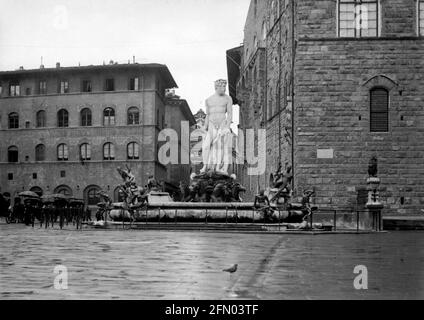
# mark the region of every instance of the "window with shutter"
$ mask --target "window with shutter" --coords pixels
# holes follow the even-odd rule
[[[103,148],[104,156],[104,160],[114,160],[115,158],[115,154],[114,145],[111,143],[106,143]]]
[[[370,104],[371,104],[370,109],[370,132],[389,132],[389,94],[387,90],[382,88],[376,88],[372,90],[370,95],[371,99]]]
[[[60,144],[57,151],[58,161],[67,161],[69,157],[68,146],[65,144]]]
[[[89,144],[85,143],[80,146],[80,159],[83,160],[88,161],[86,160],[91,160],[91,146]]]
[[[39,145],[37,145],[35,151],[35,155],[36,161],[44,161],[45,159],[45,145],[41,144]]]

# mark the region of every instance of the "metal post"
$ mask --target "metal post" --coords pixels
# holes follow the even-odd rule
[[[357,211],[357,232],[359,232],[359,211]]]
[[[207,222],[208,214],[208,209],[206,208],[205,220],[205,224],[209,223]]]
[[[158,213],[159,219],[159,223],[160,225],[161,215],[160,217],[161,213],[161,209],[159,206],[158,211],[159,215]]]
[[[177,224],[177,217],[178,211],[179,210],[175,209],[175,224]]]
[[[60,228],[62,231],[63,225],[63,208],[61,208],[60,211]]]
[[[334,215],[333,219],[334,227],[334,231],[336,231],[337,221],[336,222],[337,214],[337,210],[334,210]]]
[[[279,227],[279,231],[281,231],[281,211],[279,207],[278,208],[279,216],[278,221]]]
[[[310,228],[313,229],[313,211],[311,211],[310,216]]]
[[[228,222],[228,207],[226,207],[226,225]]]
[[[145,218],[146,216],[145,220],[147,226],[148,223],[148,206],[146,204]]]

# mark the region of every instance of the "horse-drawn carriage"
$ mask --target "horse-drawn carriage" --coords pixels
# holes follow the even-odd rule
[[[36,221],[42,226],[44,224],[47,228],[49,225],[53,226],[57,222],[62,228],[66,222],[66,224],[73,223],[73,224],[78,223],[84,218],[84,201],[81,199],[72,198],[61,194],[52,194],[40,196],[30,191],[25,191],[18,194],[18,198],[16,196],[14,205],[9,215],[6,219],[7,223],[24,223],[28,225],[34,225]]]

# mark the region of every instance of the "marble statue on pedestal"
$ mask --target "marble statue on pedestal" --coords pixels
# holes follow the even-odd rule
[[[206,116],[204,128],[206,132],[206,134],[203,140],[202,149],[203,167],[200,172],[203,173],[210,171],[226,174],[228,174],[229,165],[231,161],[232,139],[232,133],[230,127],[232,123],[232,111],[233,103],[232,98],[225,93],[227,82],[226,80],[217,80],[215,83],[215,94],[210,97],[206,100]]]

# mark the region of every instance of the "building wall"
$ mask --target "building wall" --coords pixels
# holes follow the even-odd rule
[[[315,186],[317,191],[317,200],[321,205],[355,207],[358,188],[364,187],[367,174],[367,163],[372,156],[376,155],[379,160],[379,176],[382,181],[381,195],[387,207],[386,212],[397,213],[417,213],[420,206],[424,205],[424,147],[421,142],[424,137],[424,79],[420,76],[424,71],[424,42],[420,40],[385,40],[351,42],[335,41],[299,42],[296,70],[296,126],[297,130],[296,157],[297,187]],[[390,89],[389,121],[389,133],[370,133],[370,103],[369,92],[375,85]],[[317,149],[334,149],[334,159],[317,159]],[[402,196],[406,204],[400,205]],[[393,82],[379,75],[388,76]]]
[[[281,8],[272,10],[272,2],[269,3],[267,17],[269,25],[269,31],[267,37],[267,82],[266,87],[267,93],[266,110],[267,148],[267,169],[266,176],[268,177],[278,169],[280,162],[284,168],[291,166],[291,155],[292,151],[291,142],[291,134],[292,130],[291,119],[292,110],[291,101],[291,81],[292,59],[292,45],[291,36],[292,30],[291,26],[292,14],[290,1],[275,1]],[[266,186],[269,186],[269,180],[266,180]]]
[[[54,193],[58,186],[67,185],[75,197],[86,198],[87,186],[97,186],[106,191],[114,198],[115,187],[123,181],[115,169],[128,165],[135,175],[137,183],[141,185],[147,184],[148,175],[154,175],[156,179],[166,181],[168,176],[167,168],[157,162],[157,133],[164,127],[165,105],[164,91],[166,86],[164,77],[154,70],[140,70],[139,66],[125,70],[109,70],[107,65],[104,70],[91,71],[83,70],[79,72],[73,71],[54,70],[43,73],[29,71],[19,73],[19,75],[3,73],[0,77],[3,91],[0,101],[0,179],[1,192],[15,193],[35,187],[40,187],[44,193]],[[21,97],[8,97],[8,81],[15,78],[20,78]],[[115,109],[115,126],[105,126],[103,122],[103,110],[109,106]],[[127,125],[127,112],[130,107],[138,107],[140,114],[139,125]],[[127,144],[136,141],[139,145],[139,160],[127,160]],[[69,127],[58,128],[57,112],[63,108],[69,112]],[[69,152],[69,161],[57,161],[57,146],[62,143],[68,144]],[[107,142],[113,143],[115,148],[115,160],[103,160],[103,145]],[[80,111],[88,107],[92,113],[92,127],[82,127]],[[91,145],[91,159],[80,162],[80,146],[83,142]],[[8,149],[11,145],[19,148],[19,163],[8,163]],[[19,129],[8,129],[8,117],[11,112],[19,113]],[[46,148],[45,161],[35,162],[35,149],[38,144],[44,144]],[[39,110],[46,111],[46,127],[36,129],[36,115]],[[57,85],[60,79],[69,80],[69,94],[57,94]],[[140,90],[128,91],[128,80],[132,77],[140,77]],[[93,92],[81,93],[81,79],[92,79]],[[107,78],[115,78],[115,92],[105,92],[103,85]],[[47,94],[39,95],[37,88],[39,79],[47,80]],[[26,87],[31,88],[31,94],[26,96]]]
[[[178,135],[178,156],[179,154],[178,164],[170,164],[167,166],[168,170],[167,181],[177,188],[178,188],[180,182],[188,183],[190,179],[190,170],[191,166],[189,161],[190,159],[190,144],[189,137],[191,130],[190,128],[193,123],[193,119],[187,118],[182,109],[182,104],[187,104],[186,100],[172,99],[168,99],[166,105],[166,127],[175,130]],[[183,122],[187,122],[185,124],[186,128],[182,132]],[[183,159],[187,159],[189,163],[182,163]],[[188,136],[182,136],[185,132]]]
[[[358,191],[366,187],[368,160],[375,155],[379,160],[379,176],[382,180],[381,197],[385,206],[385,214],[417,214],[424,203],[424,168],[423,164],[424,148],[421,143],[424,132],[424,81],[422,77],[424,66],[424,41],[416,37],[416,2],[407,0],[381,1],[381,39],[337,39],[337,10],[336,1],[304,1],[298,3],[298,42],[295,73],[296,115],[296,187],[298,192],[308,187],[315,187],[317,194],[316,201],[320,206],[336,208],[356,208]],[[370,90],[375,87],[384,87],[390,92],[389,114],[389,133],[370,133]],[[317,149],[334,149],[334,159],[317,159]]]
[[[292,53],[291,1],[280,1],[280,12],[271,9],[272,1],[267,2],[264,14],[259,14],[268,24],[266,47],[266,59],[265,108],[267,136],[267,178],[277,167],[279,162],[291,165],[292,129],[294,133],[295,196],[299,196],[307,188],[315,188],[317,195],[315,200],[320,207],[353,209],[357,207],[358,193],[365,188],[369,158],[375,155],[379,160],[379,176],[382,180],[381,197],[385,206],[384,214],[418,214],[424,203],[424,174],[422,141],[424,129],[424,80],[422,76],[424,65],[424,39],[417,34],[417,2],[408,0],[379,0],[380,22],[379,37],[370,39],[338,38],[338,0],[296,0],[295,5],[295,57]],[[370,90],[377,86],[387,88],[390,93],[389,116],[389,133],[370,133]],[[332,149],[335,156],[331,159],[317,159],[317,149]],[[260,23],[248,15],[245,29],[254,28]],[[238,88],[238,94],[245,97],[245,106],[255,99]],[[294,115],[292,115],[291,93],[294,89]],[[294,80],[291,82],[292,62],[295,58]],[[293,116],[295,127],[291,126]],[[272,18],[279,14],[280,19]]]
[[[237,97],[240,107],[240,123],[239,128],[243,133],[245,138],[244,145],[240,147],[239,151],[244,153],[244,164],[237,165],[238,176],[238,180],[248,190],[244,195],[243,199],[248,201],[252,200],[266,180],[265,174],[258,176],[250,176],[247,171],[251,165],[247,163],[247,134],[246,130],[252,129],[256,132],[265,126],[266,116],[266,53],[264,48],[266,47],[266,35],[269,28],[268,23],[265,19],[270,1],[252,1],[248,13],[244,30],[243,52],[240,70],[241,75],[237,85]],[[265,155],[258,153],[258,135],[255,133],[255,156],[259,156],[261,161],[265,161]],[[240,150],[244,148],[244,152]]]
[[[315,38],[333,38],[337,37],[337,23],[338,15],[337,6],[339,0],[322,0],[318,1],[310,0],[302,0],[296,1],[297,15],[296,33],[301,37]],[[381,36],[386,37],[417,36],[417,1],[413,0],[379,0],[379,10],[381,13],[381,17],[380,21],[381,25]]]

